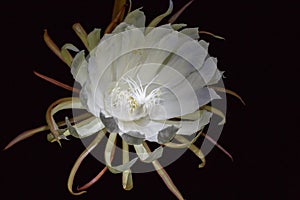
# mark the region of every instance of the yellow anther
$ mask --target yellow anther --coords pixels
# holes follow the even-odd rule
[[[134,99],[131,95],[130,97],[129,95],[128,100],[130,107],[130,112],[132,112],[137,108],[138,108],[139,105],[135,98]]]

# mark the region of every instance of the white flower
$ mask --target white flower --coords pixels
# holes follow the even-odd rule
[[[209,56],[207,52],[208,44],[202,40],[198,41],[199,37],[197,28],[187,28],[180,31],[175,30],[175,26],[168,24],[154,28],[145,28],[145,14],[138,9],[129,14],[123,22],[117,26],[111,34],[105,34],[86,60],[83,51],[78,53],[74,59],[71,71],[74,77],[82,86],[80,98],[87,110],[95,116],[98,121],[104,125],[97,125],[98,129],[105,127],[109,132],[118,132],[121,137],[130,144],[138,144],[145,140],[163,143],[170,141],[176,134],[190,135],[196,132],[209,122],[212,113],[205,111],[199,111],[200,107],[207,104],[214,99],[220,98],[213,89],[206,87],[221,80],[222,74],[217,68],[216,59]],[[180,116],[183,120],[169,120]]]

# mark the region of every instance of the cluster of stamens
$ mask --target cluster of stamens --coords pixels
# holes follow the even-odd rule
[[[117,109],[118,107],[122,109],[124,112],[124,107],[128,112],[128,114],[133,114],[136,110],[141,108],[143,110],[139,110],[139,112],[147,113],[152,106],[157,105],[160,101],[161,99],[159,98],[161,93],[159,87],[154,89],[150,92],[147,93],[147,90],[149,87],[153,82],[153,81],[149,82],[147,85],[143,86],[140,79],[138,78],[137,77],[137,82],[135,81],[131,78],[124,78],[121,80],[124,80],[127,87],[125,87],[127,88],[122,90],[120,86],[117,84],[117,86],[113,89],[111,93],[112,103],[113,107]]]

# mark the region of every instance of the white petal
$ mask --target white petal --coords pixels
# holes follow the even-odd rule
[[[200,107],[207,104],[213,100],[217,99],[221,99],[221,97],[215,92],[216,91],[210,88],[200,88],[202,89],[198,89],[196,92],[198,99],[198,104]]]
[[[185,59],[193,66],[197,69],[200,69],[202,66],[207,55],[207,50],[202,47],[197,41],[189,39],[183,44],[181,46],[175,53],[175,54],[180,56],[184,59]],[[186,35],[185,38],[187,37]]]
[[[204,49],[208,50],[209,44],[209,43],[203,40],[200,40],[199,43]]]
[[[111,83],[117,79],[117,74],[120,74],[127,65],[127,63],[113,62],[121,58],[121,56],[140,48],[139,46],[143,44],[144,36],[141,30],[137,29],[132,29],[125,32],[112,36],[100,41],[100,43],[91,55],[89,59],[88,68],[88,81],[82,89],[82,97],[88,100],[86,103],[89,109],[95,116],[99,116],[100,110],[104,110],[104,94],[107,90]]]
[[[86,109],[89,112],[94,115],[94,116],[99,117],[100,113],[100,108],[98,104],[95,104],[95,99],[92,90],[91,84],[88,82],[91,80],[87,80],[87,82],[83,85],[81,90],[80,93],[80,99],[82,104]]]
[[[186,80],[184,80],[183,83],[179,84],[175,87],[170,90],[165,89],[162,94],[160,98],[163,99],[161,103],[152,107],[149,114],[150,118],[154,120],[162,120],[176,117],[188,114],[194,112],[202,106],[205,105],[215,99],[220,99],[220,97],[213,89],[207,88],[202,88],[194,85]]]
[[[119,127],[121,131],[127,133],[125,132],[135,131],[140,133],[145,136],[145,139],[149,141],[157,142],[157,135],[158,131],[159,131],[169,126],[170,125],[166,125],[163,123],[159,122],[155,122],[149,119],[145,119],[144,117],[144,119],[133,121],[123,121],[119,120],[118,123]]]
[[[177,84],[175,87],[169,88],[162,88],[162,93],[160,97],[162,101],[159,105],[155,105],[150,112],[150,115],[151,119],[160,120],[167,119],[184,115],[196,111],[199,107],[197,95],[195,90],[192,86],[187,80],[183,80],[181,84]]]
[[[128,26],[130,26],[129,24],[122,22],[121,23],[117,25],[115,29],[113,30],[111,34],[106,34],[103,39],[107,39],[105,38],[110,37],[114,35],[115,34],[117,34],[126,30]]]
[[[206,125],[209,123],[212,116],[212,113],[205,111],[195,111],[197,112],[193,113],[194,117],[196,116],[196,119],[194,119],[191,121],[171,121],[169,120],[165,122],[167,124],[174,125],[180,128],[179,129],[177,133],[177,134],[184,135],[190,135],[200,130]],[[187,116],[182,116],[182,119],[187,119],[189,118],[188,114]]]
[[[157,71],[157,81],[162,84],[166,84],[171,87],[181,81],[190,74],[194,71],[201,68],[205,58],[207,55],[207,50],[202,47],[198,42],[193,40],[187,36],[180,34],[173,33],[166,36],[156,45],[155,50],[149,53],[149,57],[147,58],[146,62],[161,63],[165,62],[166,66],[162,65]],[[168,43],[176,43],[176,45],[171,45]],[[152,77],[155,77],[155,72],[153,72]],[[168,52],[172,53],[171,57]],[[167,48],[164,46],[170,46]]]
[[[217,65],[217,60],[215,58],[211,57],[210,57],[208,58],[207,58],[203,66],[200,70],[200,73],[204,79],[206,84],[209,85],[217,83],[221,78],[222,77],[222,73],[218,70]]]
[[[84,51],[80,51],[80,52],[76,54],[71,65],[71,73],[76,81],[80,83],[82,85],[86,82],[88,75],[88,73],[87,68],[88,64],[85,58]]]
[[[178,33],[175,32],[171,30],[163,28],[156,28],[159,30],[153,29],[155,30],[155,34],[151,35],[152,31],[146,36],[145,46],[149,49],[147,58],[145,62],[146,63],[156,63],[163,64],[166,59],[169,55],[177,49],[179,44]],[[151,37],[148,36],[150,35]]]
[[[166,86],[168,87],[172,87],[181,82],[190,74],[196,70],[195,67],[190,64],[188,60],[185,59],[178,55],[174,54],[170,59],[166,65],[162,67],[161,68],[157,75],[156,82]]]

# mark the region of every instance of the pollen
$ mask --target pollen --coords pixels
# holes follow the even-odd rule
[[[132,113],[135,109],[139,107],[139,105],[137,101],[134,97],[130,96],[128,97],[128,101],[130,108],[130,112]]]

